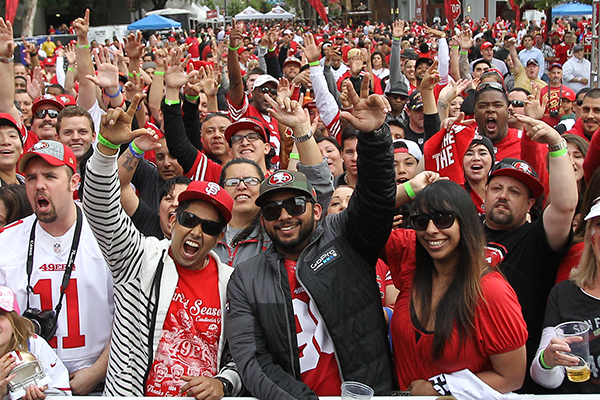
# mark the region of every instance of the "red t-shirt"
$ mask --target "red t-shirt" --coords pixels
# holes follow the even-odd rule
[[[546,97],[547,103],[544,115],[542,121],[553,127],[560,122],[560,117],[563,115],[560,108],[560,101],[561,97],[565,97],[566,94],[571,93],[574,99],[575,95],[573,90],[567,86],[561,84],[561,87],[551,87],[548,85],[541,89],[541,98],[542,102]],[[559,112],[560,116],[554,117],[550,116],[550,111],[555,111]],[[549,101],[548,98],[548,91],[550,90]]]
[[[204,181],[208,181],[218,183],[221,174],[222,166],[216,163],[207,157],[202,151],[198,151],[197,156],[192,167],[185,175],[187,177],[193,180]]]
[[[461,347],[458,332],[456,328],[445,346],[445,351],[439,359],[434,361],[432,357],[433,334],[417,329],[411,319],[411,288],[415,268],[406,266],[399,278],[401,285],[391,324],[394,353],[402,356],[395,358],[396,375],[401,389],[405,391],[414,380],[426,380],[441,373],[452,373],[466,368],[475,373],[492,370],[491,355],[506,353],[524,346],[528,335],[519,302],[513,289],[498,271],[494,271],[481,278],[482,299],[476,307],[473,331]]]
[[[288,275],[296,324],[297,340],[299,351],[299,359],[301,374],[301,381],[305,384],[319,396],[341,396],[341,382],[338,365],[335,358],[333,343],[327,333],[325,325],[316,309],[314,304],[296,278],[295,270],[296,261],[286,260],[284,262]]]
[[[382,301],[382,306],[385,306],[386,289],[388,285],[393,285],[391,274],[389,268],[386,263],[382,260],[378,258],[376,266],[376,278]]]
[[[218,351],[221,332],[222,319],[218,280],[218,270],[216,261],[210,256],[208,265],[200,270],[191,270],[177,266],[179,278],[163,327],[161,337],[151,370],[146,383],[145,390],[145,396],[181,396],[180,389],[186,383],[181,379],[181,375],[214,377],[218,371]]]
[[[563,65],[568,59],[570,55],[571,51],[571,46],[563,42],[558,43],[552,46],[555,53],[556,61],[557,62],[562,64]]]
[[[584,241],[579,243],[573,244],[569,250],[560,263],[556,278],[556,284],[568,279],[572,270],[579,264],[585,245]]]

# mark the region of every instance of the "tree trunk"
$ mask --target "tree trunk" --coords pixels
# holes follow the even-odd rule
[[[22,36],[27,37],[32,37],[34,32],[33,31],[35,17],[37,9],[38,0],[26,0],[25,6],[25,10],[24,15],[22,19],[22,28],[21,32]]]

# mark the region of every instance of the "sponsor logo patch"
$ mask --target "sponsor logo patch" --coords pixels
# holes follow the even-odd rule
[[[326,250],[326,252],[319,256],[310,266],[310,268],[314,271],[312,272],[317,272],[319,269],[338,258],[339,256],[338,252],[333,248]]]

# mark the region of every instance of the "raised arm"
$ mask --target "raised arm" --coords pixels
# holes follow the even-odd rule
[[[124,105],[123,89],[119,81],[117,62],[115,59],[111,59],[108,48],[102,48],[95,56],[97,70],[97,74],[91,74],[85,75],[86,80],[88,80],[94,83],[100,88],[101,88],[108,99],[109,106],[114,108],[121,107]]]
[[[157,122],[157,125],[160,126],[162,122],[162,116],[160,113],[160,106],[164,93],[164,78],[166,67],[167,50],[163,49],[159,49],[156,53],[155,60],[157,66],[154,72],[153,80],[149,92],[148,103],[151,114]]]
[[[508,38],[509,52],[510,56],[512,61],[513,61],[513,72],[515,76],[523,67],[523,66],[518,55],[516,47],[516,39],[514,38],[510,38],[509,40]]]
[[[473,45],[472,32],[469,30],[465,30],[461,33],[460,40],[459,64],[460,76],[463,79],[472,80],[472,75],[471,77],[468,56],[468,52]]]
[[[235,21],[235,26],[230,35],[230,42],[227,63],[228,67],[229,85],[229,99],[232,104],[239,107],[243,105],[245,95],[241,69],[239,63],[237,49],[240,45],[243,36],[244,22]]]
[[[13,29],[10,21],[5,21],[0,17],[0,80],[2,83],[0,86],[0,112],[9,113],[17,121],[21,121],[20,114],[14,104],[14,71],[13,67],[14,53]]]
[[[91,76],[95,74],[90,52],[90,47],[88,37],[90,18],[90,12],[87,8],[83,18],[79,17],[72,23],[77,36],[77,61],[78,73],[80,77]],[[87,110],[91,109],[95,104],[97,97],[97,87],[93,82],[87,79],[80,79],[79,86],[79,95],[77,101],[79,106]]]
[[[549,164],[549,195],[552,203],[544,210],[543,217],[544,227],[550,247],[555,251],[560,251],[564,249],[570,237],[573,218],[578,199],[577,185],[573,168],[566,147],[566,142],[558,132],[544,122],[522,115],[516,115],[518,120],[525,123],[526,133],[535,142],[547,144],[549,148],[558,146],[564,148],[556,151],[550,151]]]

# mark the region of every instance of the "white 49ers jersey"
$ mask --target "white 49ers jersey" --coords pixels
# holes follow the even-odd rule
[[[84,216],[80,240],[68,287],[63,298],[56,336],[49,343],[71,373],[92,365],[98,358],[109,342],[113,316],[113,292],[111,275],[87,221]],[[35,244],[31,282],[34,294],[27,294],[27,273],[26,269],[28,244],[35,214],[5,227],[0,234],[0,284],[7,286],[15,292],[17,300],[22,313],[27,307],[27,300],[29,296],[29,306],[42,310],[54,310],[60,298],[60,288],[72,243],[75,230],[75,224],[62,237],[53,237],[36,223]]]

